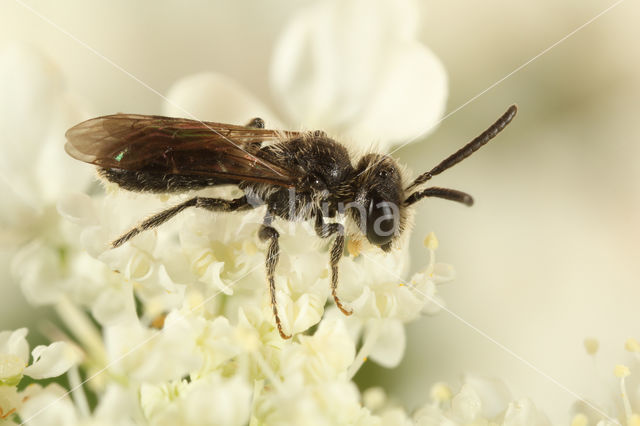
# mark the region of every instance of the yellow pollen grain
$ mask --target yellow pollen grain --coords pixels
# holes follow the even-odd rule
[[[431,398],[436,401],[439,402],[449,401],[453,396],[452,392],[450,388],[447,384],[443,383],[437,383],[432,386],[430,392]]]
[[[436,237],[434,232],[430,232],[426,237],[423,242],[424,246],[431,250],[435,250],[438,248],[439,244],[437,237]]]
[[[640,344],[637,340],[633,338],[629,338],[625,343],[625,349],[630,352],[640,352]]]
[[[582,413],[577,413],[573,418],[571,422],[571,426],[587,426],[588,424],[588,419],[586,415]]]
[[[347,243],[347,250],[351,257],[357,257],[360,255],[362,247],[362,241],[358,239],[354,239],[350,238]]]
[[[616,365],[614,369],[614,375],[619,378],[624,378],[630,375],[630,371],[628,367],[624,365]]]
[[[363,360],[365,363],[368,359],[369,358],[365,356],[364,358],[363,356]]]
[[[586,351],[589,355],[594,355],[598,352],[599,346],[599,342],[597,339],[593,338],[585,338],[583,343]]]
[[[166,314],[162,314],[157,316],[153,319],[151,323],[151,327],[157,329],[161,329],[164,327],[164,323],[167,315]]]

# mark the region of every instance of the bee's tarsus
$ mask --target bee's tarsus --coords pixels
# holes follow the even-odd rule
[[[280,250],[278,241],[279,237],[278,231],[270,225],[272,220],[271,214],[267,214],[264,220],[264,222],[259,231],[259,238],[263,241],[269,241],[265,263],[267,278],[269,284],[270,298],[273,313],[278,331],[280,335],[283,339],[287,339],[291,338],[291,334],[286,334],[283,329],[280,317],[278,312],[275,283],[275,269],[278,263]]]

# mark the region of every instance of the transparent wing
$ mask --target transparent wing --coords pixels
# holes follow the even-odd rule
[[[244,180],[264,182],[285,186],[292,186],[300,174],[298,170],[289,170],[258,152],[261,145],[266,142],[275,142],[303,136],[302,132],[279,131],[226,124],[167,117],[129,114],[117,114],[90,119],[67,130],[65,149],[70,156],[79,160],[105,168],[147,171],[168,174],[200,175],[240,181]]]

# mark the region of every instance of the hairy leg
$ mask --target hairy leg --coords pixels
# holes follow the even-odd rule
[[[331,287],[332,295],[337,307],[346,315],[351,315],[352,311],[343,305],[337,294],[338,276],[338,264],[343,254],[345,240],[344,235],[344,228],[342,224],[336,223],[332,223],[328,224],[324,222],[322,215],[319,212],[316,216],[315,228],[316,234],[322,238],[327,238],[336,233],[337,235],[331,247],[330,256],[331,278]]]
[[[118,247],[143,231],[151,229],[161,225],[173,217],[187,208],[192,207],[202,208],[213,211],[229,212],[246,210],[252,207],[247,201],[245,196],[231,200],[227,200],[214,198],[196,197],[187,200],[182,203],[153,215],[111,243],[112,248]]]
[[[263,241],[269,241],[266,260],[266,272],[269,285],[272,309],[280,336],[284,339],[289,339],[292,335],[284,333],[278,312],[276,296],[275,280],[274,276],[276,267],[279,260],[279,241],[278,243],[279,234],[277,230],[271,226],[272,218],[268,212],[259,231],[259,238]]]

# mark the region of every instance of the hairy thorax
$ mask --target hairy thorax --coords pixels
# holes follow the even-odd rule
[[[300,221],[309,219],[319,212],[326,217],[334,217],[342,205],[353,199],[352,183],[355,173],[346,148],[323,134],[312,133],[307,136],[290,140],[262,148],[256,155],[297,173],[297,184],[290,188],[262,183],[246,182],[239,185],[244,191],[250,203],[269,204],[272,214],[288,220]]]

